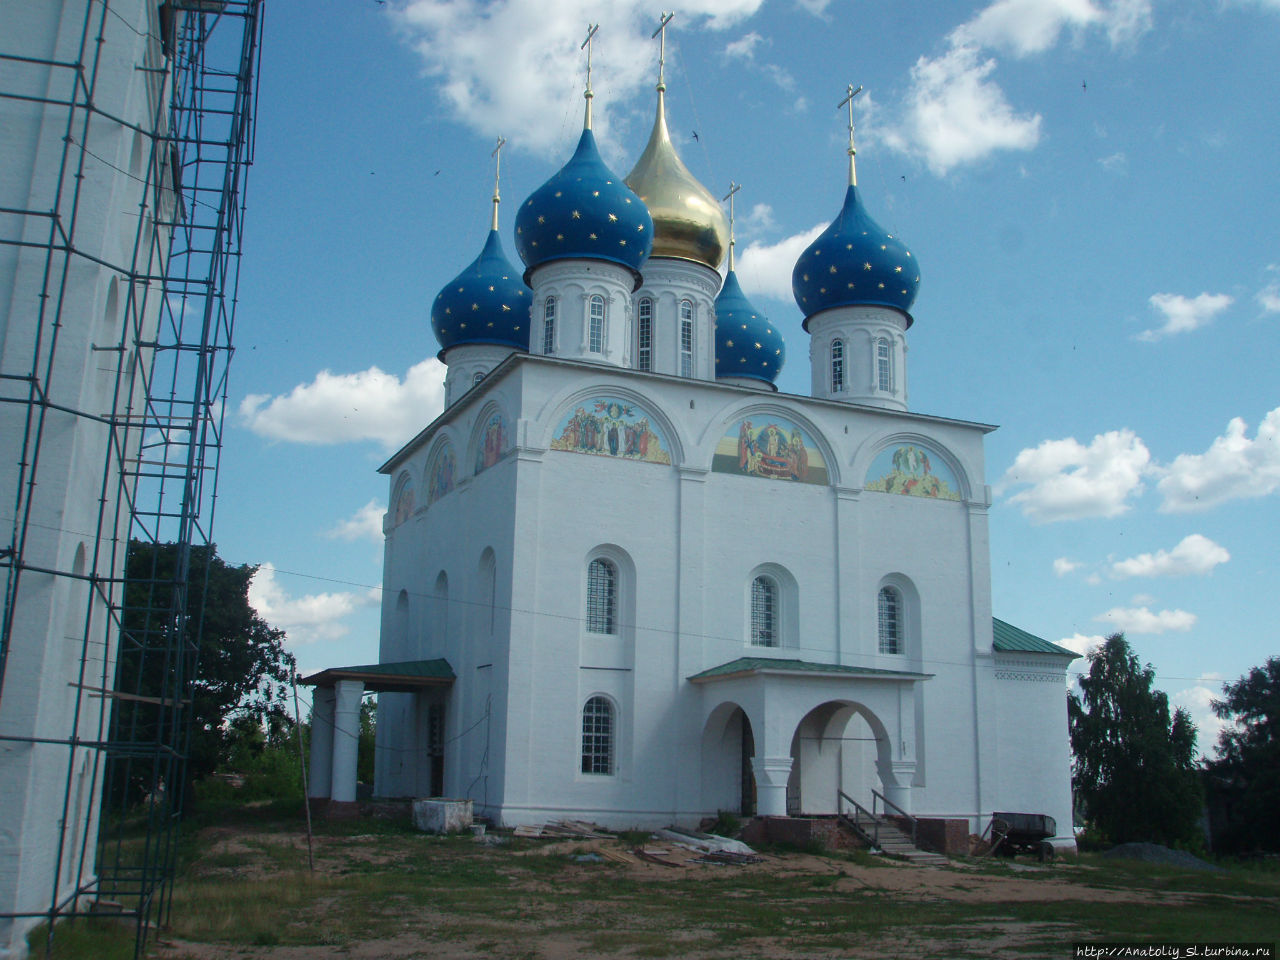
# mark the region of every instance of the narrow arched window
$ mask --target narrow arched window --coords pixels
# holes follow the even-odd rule
[[[645,297],[641,299],[637,306],[637,369],[644,371],[652,370],[652,333],[653,299]]]
[[[880,391],[892,392],[894,388],[893,364],[890,341],[885,338],[880,338],[876,342],[877,386]]]
[[[836,340],[831,343],[830,362],[830,372],[831,390],[833,394],[843,392],[845,388],[844,363],[844,344],[842,340]]]
[[[778,586],[770,577],[758,576],[752,581],[750,618],[751,644],[761,646],[778,646]]]
[[[598,558],[591,560],[588,567],[586,626],[587,632],[611,635],[616,633],[617,591],[618,576],[616,567],[609,560]]]
[[[473,376],[473,385],[477,385],[482,382],[485,377],[485,372],[476,372]]]
[[[554,355],[556,309],[556,297],[548,297],[544,304],[542,351],[544,355]]]
[[[885,586],[879,591],[877,608],[878,612],[878,624],[879,652],[883,654],[900,654],[902,650],[902,608],[901,595],[895,587]]]
[[[614,713],[612,703],[604,696],[592,696],[584,705],[582,716],[581,772],[585,774],[610,775],[614,769]]]
[[[680,376],[691,377],[693,373],[694,341],[694,328],[693,305],[689,299],[680,300],[679,309],[680,331]]]
[[[596,353],[604,353],[605,324],[606,318],[604,297],[597,295],[592,295],[589,302],[589,351]]]

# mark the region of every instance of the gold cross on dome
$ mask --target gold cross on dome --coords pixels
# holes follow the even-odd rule
[[[587,49],[587,62],[586,85],[584,96],[586,102],[584,124],[584,129],[591,129],[591,101],[593,97],[591,86],[591,72],[593,39],[599,28],[599,23],[592,25],[590,23],[587,34],[579,49]]]
[[[674,12],[668,12],[662,11],[660,15],[660,23],[651,36],[651,39],[660,37],[659,75],[657,88],[661,91],[665,89],[664,75],[665,53],[665,28],[674,16]]]
[[[734,196],[741,189],[741,185],[731,180],[730,189],[726,196],[722,198],[722,202],[727,200],[730,206],[729,213],[729,226],[730,230],[729,241],[729,258],[728,269],[731,273],[734,269],[735,231]]]
[[[837,110],[848,105],[848,119],[849,141],[848,153],[849,159],[849,185],[856,186],[856,173],[855,162],[856,150],[854,142],[854,128],[853,99],[865,89],[860,84],[855,91],[851,83],[847,88],[847,95],[837,106]]]
[[[496,141],[496,146],[491,155],[495,160],[495,186],[492,199],[493,207],[491,227],[494,231],[498,230],[498,209],[500,201],[499,185],[500,173],[500,151],[507,142],[504,137],[499,136]]]

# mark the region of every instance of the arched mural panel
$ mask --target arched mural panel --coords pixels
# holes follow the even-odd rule
[[[502,460],[511,452],[510,432],[506,418],[501,411],[494,409],[487,412],[482,422],[476,438],[475,449],[474,473],[478,474]]]
[[[867,471],[865,489],[871,491],[934,499],[957,501],[962,499],[961,486],[945,458],[936,450],[924,444],[899,442],[889,445],[876,456]]]
[[[397,527],[412,515],[415,505],[414,483],[407,473],[402,475],[397,491],[393,515],[393,522]]]
[[[829,472],[819,446],[808,432],[790,419],[770,413],[750,416],[736,421],[718,442],[712,461],[712,471],[718,472],[821,485],[829,485]]]
[[[432,460],[428,475],[428,506],[453,490],[457,471],[456,459],[452,445],[446,439],[438,448]]]
[[[637,403],[609,396],[598,396],[580,402],[564,415],[554,431],[550,446],[552,450],[669,465],[672,461],[670,444],[653,414]]]

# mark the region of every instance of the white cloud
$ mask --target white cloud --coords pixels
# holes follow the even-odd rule
[[[1053,568],[1054,572],[1058,577],[1062,577],[1078,569],[1083,565],[1079,562],[1073,561],[1065,557],[1060,557],[1053,560]]]
[[[1184,632],[1190,630],[1197,621],[1196,615],[1179,609],[1153,612],[1146,606],[1134,608],[1114,608],[1094,618],[1094,620],[1111,623],[1119,632],[1138,634],[1160,634],[1170,631]]]
[[[239,411],[242,422],[253,432],[270,439],[309,444],[330,444],[372,440],[391,450],[406,442],[443,410],[445,366],[432,357],[411,367],[402,380],[375,367],[353,374],[334,374],[327,370],[319,372],[311,383],[296,385],[290,393],[281,395],[251,394],[242,401]]]
[[[1151,28],[1151,0],[1116,0],[1097,2],[1090,0],[996,0],[971,20],[954,31],[953,42],[965,42],[1003,50],[1019,57],[1043,52],[1057,45],[1064,30],[1079,33],[1091,26],[1104,30],[1113,46],[1132,39]]]
[[[788,237],[772,245],[753,243],[737,254],[735,270],[746,294],[767,296],[786,301],[792,297],[792,271],[800,255],[827,227],[826,223],[817,225],[805,232]]]
[[[1257,293],[1255,299],[1266,314],[1280,313],[1280,282],[1274,281],[1267,285]],[[1280,6],[1280,0],[1276,0],[1278,6]]]
[[[938,58],[921,57],[911,69],[911,88],[904,103],[902,121],[885,131],[882,139],[893,149],[922,159],[932,172],[941,177],[958,165],[976,162],[999,150],[1031,150],[1040,140],[1041,116],[1016,114],[1001,88],[989,78],[996,66],[995,59],[983,58],[976,46],[957,45]]]
[[[1024,515],[1037,523],[1091,517],[1114,517],[1129,510],[1128,499],[1143,490],[1142,475],[1150,470],[1150,454],[1141,440],[1129,429],[1097,435],[1087,448],[1073,438],[1043,441],[1038,447],[1021,450],[997,486],[997,492],[1025,484],[1028,488],[1010,497],[1008,502],[1019,505]]]
[[[1109,172],[1116,173],[1123,173],[1127,171],[1127,155],[1123,152],[1118,152],[1103,158],[1100,158],[1098,162],[1105,169]]]
[[[1090,28],[1103,30],[1113,46],[1137,37],[1151,27],[1151,0],[996,0],[948,34],[946,51],[937,57],[921,57],[912,68],[910,88],[900,108],[901,119],[887,129],[883,139],[890,147],[923,160],[933,173],[941,177],[955,167],[980,160],[1000,150],[1032,150],[1040,141],[1041,115],[1016,111],[992,75],[998,63],[986,51],[1000,51],[1020,58],[1042,53],[1057,45],[1067,30],[1079,37]],[[1118,154],[1101,161],[1109,169],[1123,169],[1123,155]]]
[[[1105,637],[1101,635],[1085,635],[1077,633],[1072,636],[1058,640],[1058,644],[1081,655],[1086,657],[1104,643]]]
[[[1130,601],[1134,606],[1148,606],[1156,602],[1156,598],[1148,594],[1135,594]]]
[[[737,40],[727,43],[724,49],[724,55],[730,59],[738,59],[748,61],[754,60],[756,50],[765,42],[763,37],[758,33],[753,31],[746,34]]]
[[[1112,576],[1117,578],[1202,575],[1210,573],[1217,565],[1227,562],[1230,558],[1228,551],[1210,539],[1199,534],[1191,534],[1178,543],[1171,551],[1159,550],[1154,553],[1146,553],[1114,563],[1112,567]]]
[[[374,499],[356,511],[353,515],[326,532],[327,537],[346,541],[367,540],[382,543],[384,539],[382,523],[386,507]]]
[[[1208,324],[1235,301],[1228,294],[1210,294],[1206,292],[1192,298],[1174,294],[1158,293],[1151,296],[1148,300],[1164,318],[1164,324],[1159,328],[1146,330],[1137,335],[1137,339],[1146,342],[1153,342],[1167,336],[1192,331]]]
[[[528,0],[407,0],[392,7],[391,16],[404,37],[420,58],[426,74],[436,79],[437,90],[453,119],[486,136],[506,135],[513,144],[544,156],[563,151],[576,132],[582,111],[585,55],[580,49],[588,24],[602,19],[600,5],[589,0],[561,0],[552,4]],[[656,9],[638,0],[614,0],[593,45],[593,128],[607,141],[611,115],[656,81],[657,42],[649,38],[656,24]],[[681,8],[680,30],[729,28],[756,13],[763,0],[693,0]]]
[[[264,563],[258,569],[250,583],[248,597],[250,604],[271,626],[284,630],[293,646],[317,641],[339,639],[349,633],[350,627],[341,621],[358,608],[379,602],[379,591],[375,588],[363,593],[345,592],[310,594],[297,597],[290,596],[276,578],[276,571],[272,563]]]
[[[1247,426],[1243,418],[1233,418],[1228,424],[1224,435],[1216,438],[1204,454],[1180,454],[1167,469],[1157,488],[1164,498],[1160,508],[1163,512],[1178,512],[1202,509],[1230,500],[1266,496],[1280,489],[1280,406],[1265,415],[1254,439],[1246,437]]]

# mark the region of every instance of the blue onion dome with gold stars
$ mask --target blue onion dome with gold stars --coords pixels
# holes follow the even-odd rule
[[[518,270],[505,255],[497,229],[491,229],[480,255],[438,293],[431,310],[431,325],[440,347],[440,359],[450,347],[462,344],[496,344],[528,351],[531,295]]]
[[[785,362],[785,345],[780,331],[750,303],[740,287],[735,271],[730,270],[715,303],[716,378],[754,378],[773,385]]]
[[[649,256],[653,242],[653,221],[641,198],[605,165],[590,127],[584,129],[573,158],[523,203],[516,217],[516,248],[526,267],[526,281],[536,267],[556,260],[598,260],[617,263],[633,271],[637,290],[642,282],[640,269]]]
[[[833,223],[802,253],[793,270],[792,286],[794,298],[805,316],[806,331],[808,319],[821,311],[841,306],[870,305],[892,307],[906,315],[908,326],[913,322],[909,310],[919,290],[920,274],[917,262],[905,243],[888,232],[873,220],[862,203],[857,186],[852,184],[848,188],[842,210]]]

